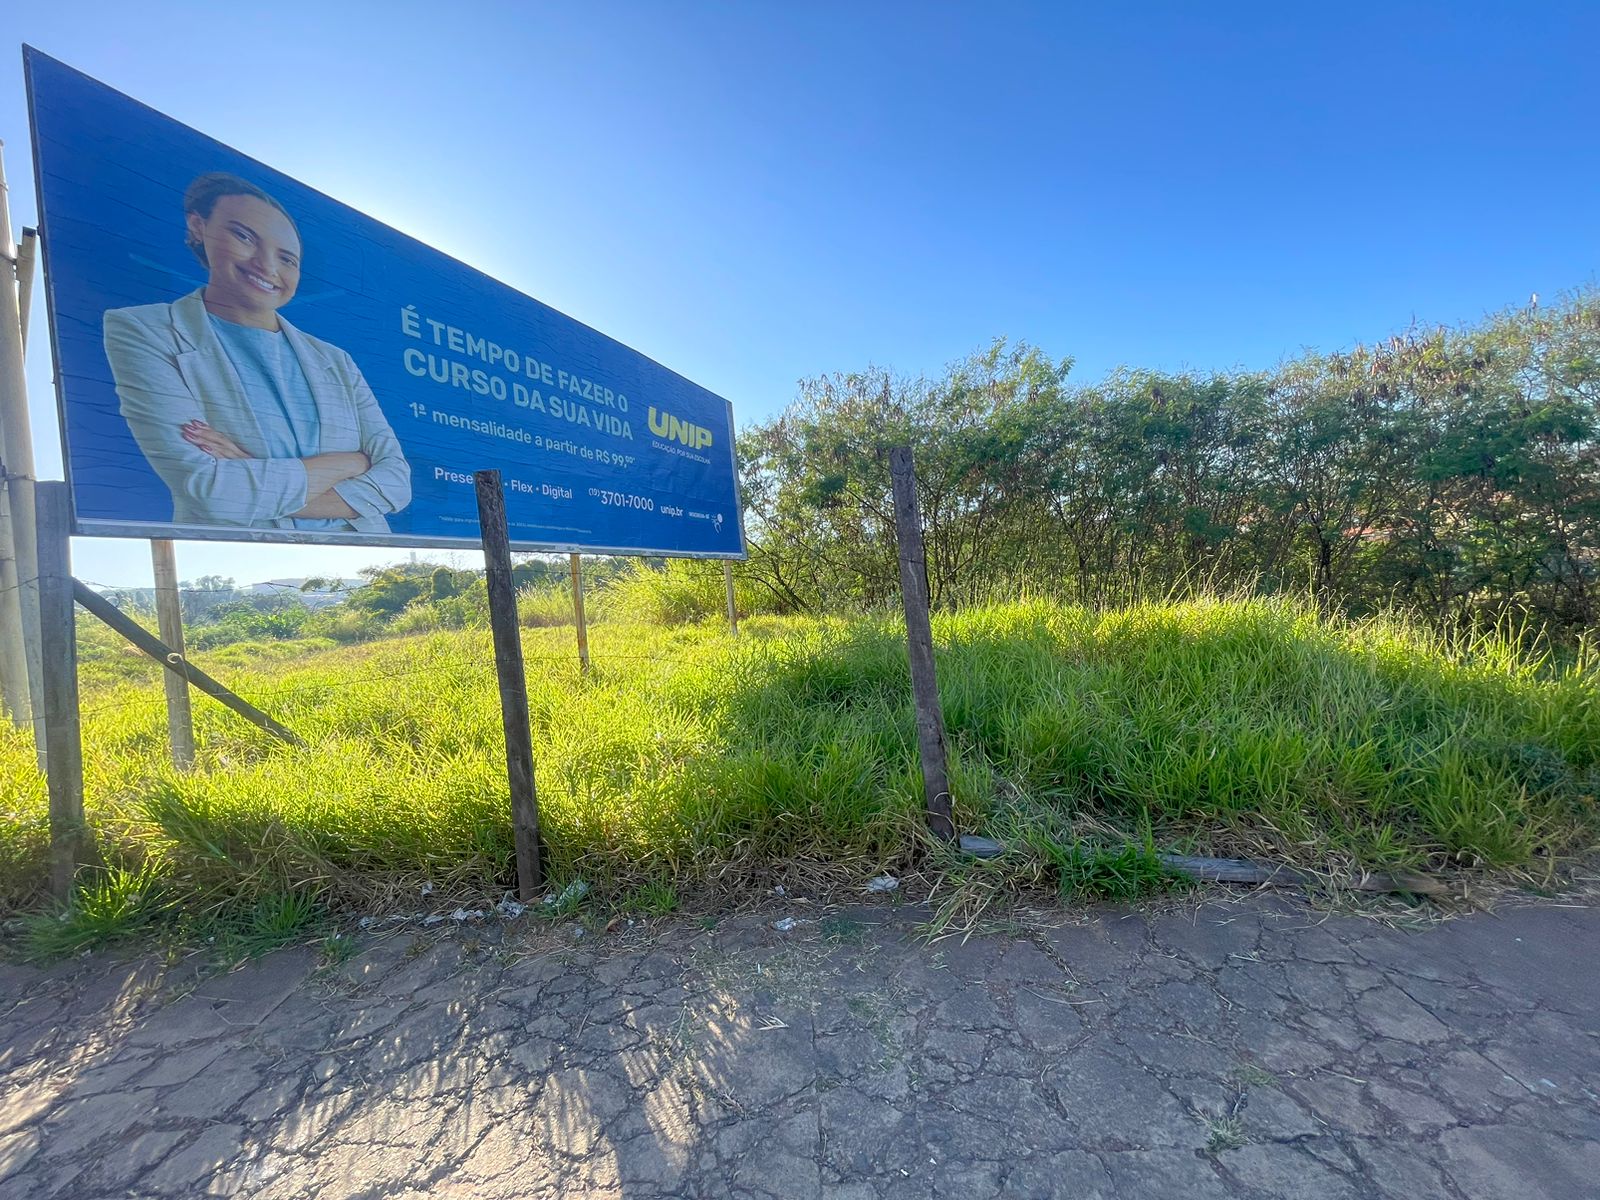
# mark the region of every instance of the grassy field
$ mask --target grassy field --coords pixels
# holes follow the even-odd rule
[[[1556,665],[1491,636],[1454,650],[1403,622],[1334,623],[1286,602],[1217,600],[1093,613],[1040,603],[998,606],[935,619],[958,824],[1014,843],[1008,876],[1104,893],[1151,883],[1151,849],[1264,855],[1333,873],[1384,866],[1440,870],[1471,866],[1529,871],[1595,844],[1600,783],[1600,664],[1592,648]],[[84,694],[87,805],[101,854],[112,869],[80,902],[82,921],[118,928],[170,911],[279,910],[308,904],[335,910],[415,909],[425,883],[432,901],[493,902],[513,880],[499,713],[487,632],[461,629],[338,648],[327,642],[237,646],[195,657],[311,743],[303,751],[279,745],[197,694],[198,769],[178,774],[166,764],[164,710],[154,667],[110,649],[89,656]],[[749,619],[736,641],[719,625],[598,624],[590,633],[596,668],[579,677],[569,627],[524,630],[548,871],[559,884],[581,877],[604,903],[660,909],[686,890],[742,891],[803,871],[857,878],[927,860],[903,636],[892,621]],[[44,869],[46,796],[29,745],[7,725],[0,733],[0,910],[38,907]]]

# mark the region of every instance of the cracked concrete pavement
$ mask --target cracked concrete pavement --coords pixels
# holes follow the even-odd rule
[[[779,934],[768,912],[705,924],[680,918],[603,936],[513,922],[366,938],[353,959],[325,968],[311,948],[284,950],[224,975],[100,956],[42,969],[0,964],[0,1196],[11,1197],[808,1197],[1185,1197],[1574,1200],[1600,1192],[1600,910],[1569,904],[1530,905],[1409,930],[1263,893],[1237,900],[1213,895],[1162,909],[1099,908],[960,942],[919,943],[911,906],[840,911]]]

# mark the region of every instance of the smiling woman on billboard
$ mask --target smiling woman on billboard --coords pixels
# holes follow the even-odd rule
[[[302,246],[298,228],[284,207],[264,191],[234,174],[212,173],[195,178],[183,197],[188,246],[209,273],[205,286],[177,300],[105,311],[104,339],[123,415],[148,461],[172,492],[175,524],[378,533],[388,533],[387,515],[405,507],[411,499],[410,467],[370,388],[348,353],[295,327],[278,315],[300,283]]]

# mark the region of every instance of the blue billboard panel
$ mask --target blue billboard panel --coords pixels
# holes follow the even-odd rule
[[[85,535],[446,546],[478,543],[474,471],[501,471],[512,543],[519,548],[726,557],[744,555],[730,404],[640,353],[29,48],[25,52],[63,442],[79,532]]]

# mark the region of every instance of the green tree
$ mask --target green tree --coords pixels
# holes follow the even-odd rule
[[[430,578],[429,593],[432,600],[437,601],[449,598],[459,593],[461,584],[457,572],[446,566],[439,566],[432,573]]]
[[[204,619],[211,610],[236,598],[239,594],[234,579],[209,574],[190,581],[179,582],[181,612],[186,623],[196,623]]]

